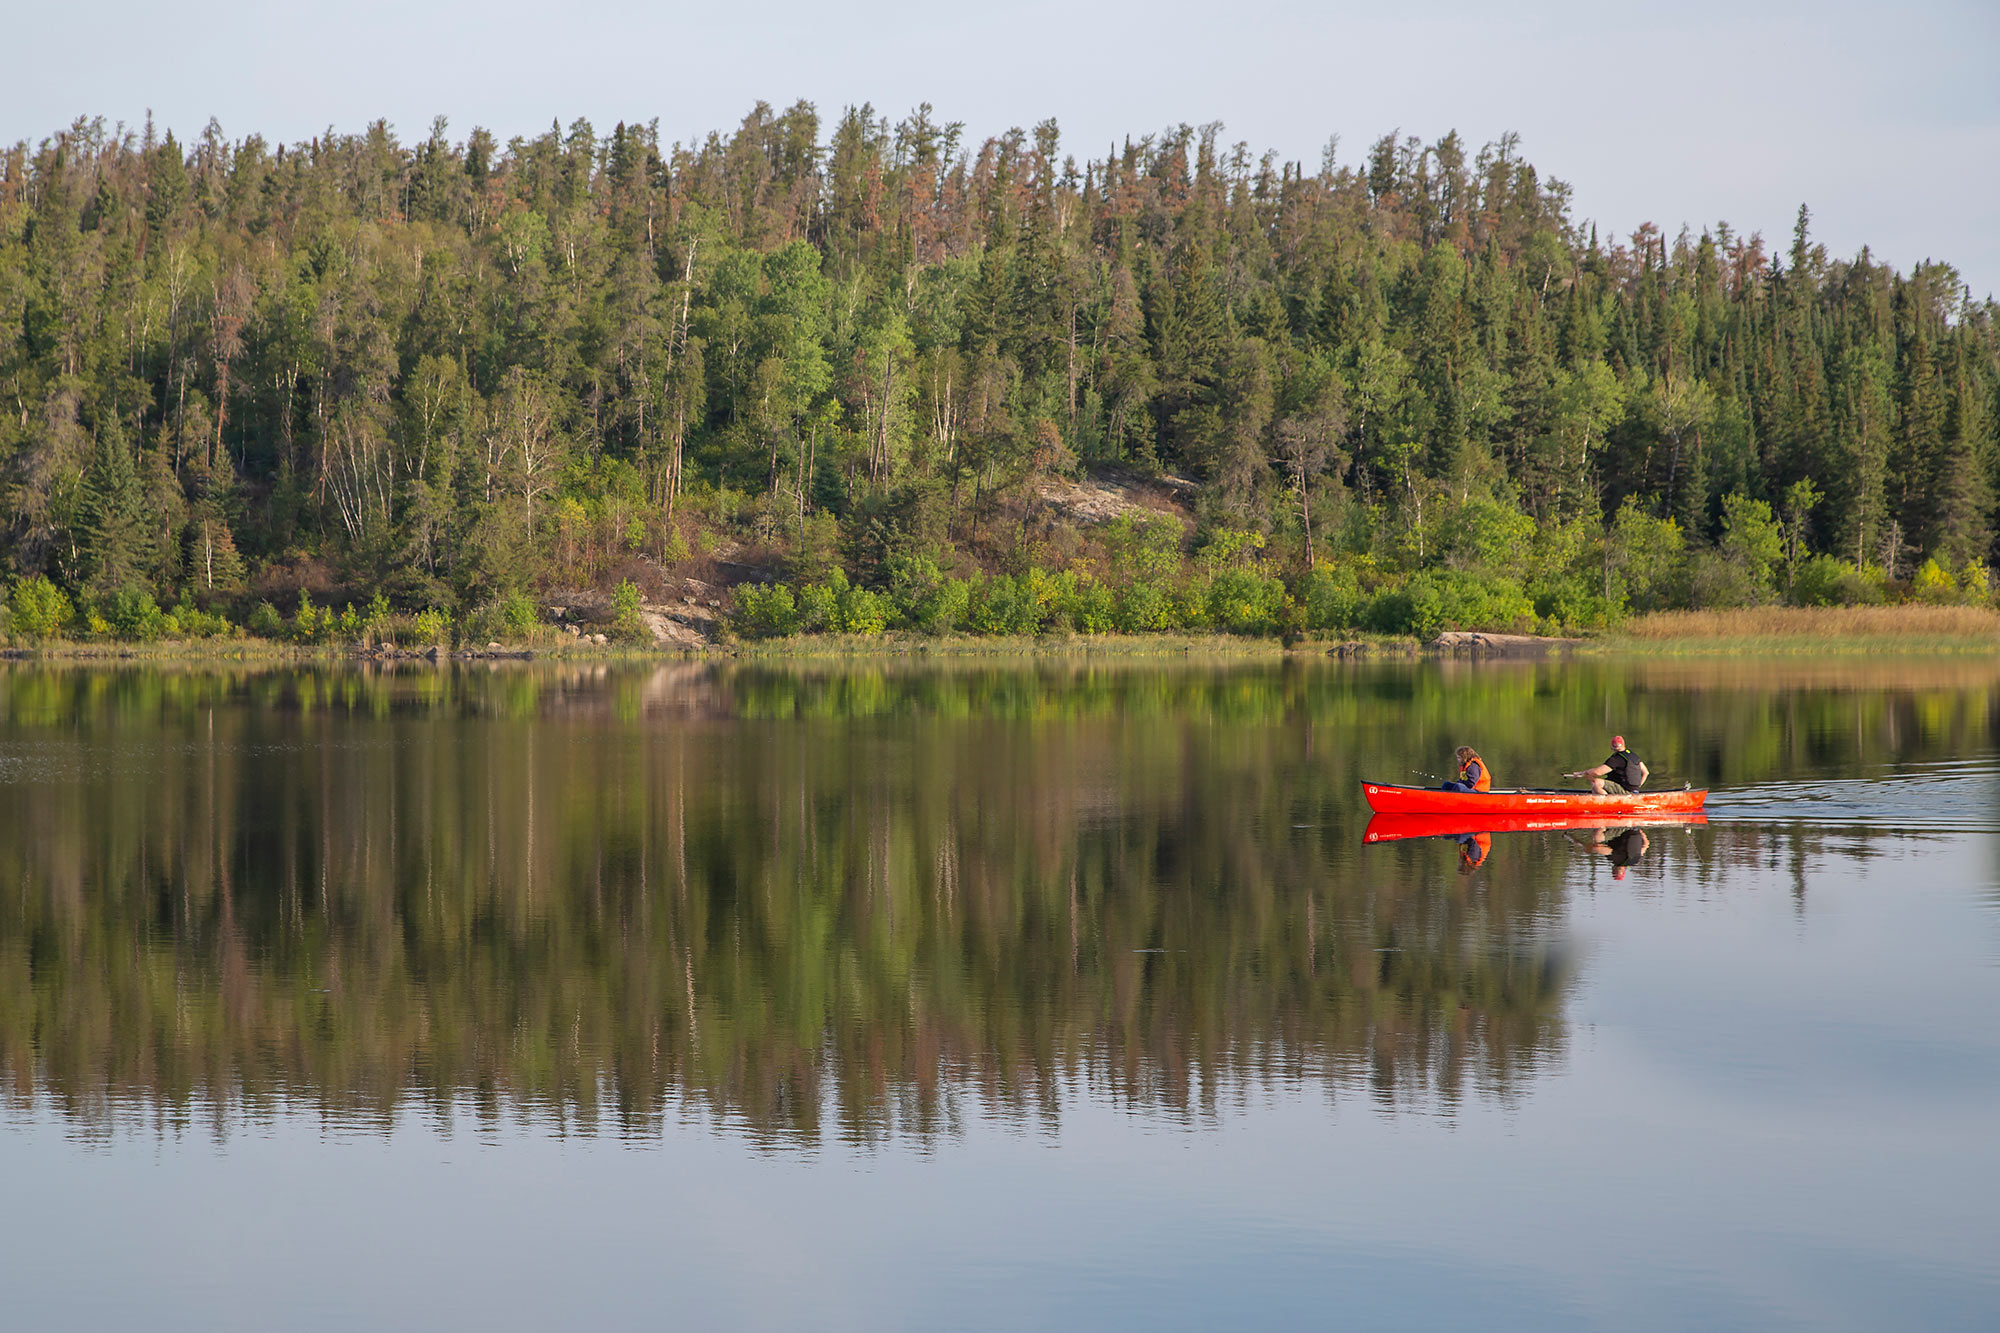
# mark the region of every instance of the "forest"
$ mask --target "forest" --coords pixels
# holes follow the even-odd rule
[[[1600,237],[1508,134],[1486,145],[1385,134],[1352,159],[1331,139],[1318,164],[1291,162],[1186,124],[1079,157],[1050,120],[977,143],[926,105],[897,121],[862,105],[827,123],[805,101],[689,143],[663,143],[657,122],[453,138],[445,118],[408,144],[386,122],[293,144],[82,121],[0,159],[0,532],[12,639],[237,635],[459,639],[546,632],[552,604],[610,592],[629,633],[635,606],[701,579],[741,633],[1433,632],[1439,628],[1597,629],[1649,608],[1990,600],[2000,362],[1993,300],[1975,301],[1952,267],[1827,255],[1802,204],[1788,243],[1725,225]]]

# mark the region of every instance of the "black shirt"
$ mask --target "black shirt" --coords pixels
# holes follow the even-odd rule
[[[1611,865],[1619,867],[1630,866],[1642,857],[1646,849],[1641,831],[1636,828],[1629,828],[1609,839]]]
[[[1629,791],[1636,790],[1639,784],[1635,769],[1643,762],[1628,750],[1622,750],[1613,753],[1604,763],[1609,770],[1608,777]]]

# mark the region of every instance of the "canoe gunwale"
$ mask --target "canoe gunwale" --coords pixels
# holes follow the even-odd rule
[[[1498,789],[1487,792],[1455,792],[1396,784],[1363,783],[1364,796],[1373,812],[1388,814],[1452,814],[1457,815],[1554,814],[1570,812],[1579,816],[1683,812],[1703,809],[1707,789],[1645,791],[1599,795],[1593,792],[1559,789]]]

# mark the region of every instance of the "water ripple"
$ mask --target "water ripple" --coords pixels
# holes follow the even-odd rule
[[[1884,768],[1878,775],[1856,778],[1810,778],[1788,783],[1757,783],[1713,791],[1706,806],[1713,821],[1808,821],[1820,824],[1931,832],[2000,832],[2000,762],[1989,758]]]

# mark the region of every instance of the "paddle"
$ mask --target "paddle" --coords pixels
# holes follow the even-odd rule
[[[1648,772],[1646,785],[1639,790],[1658,792],[1678,790],[1692,790],[1692,782],[1686,780],[1677,788],[1668,780],[1662,779],[1660,773]],[[1566,772],[1559,775],[1564,778],[1582,778],[1586,776],[1584,771]]]

